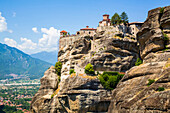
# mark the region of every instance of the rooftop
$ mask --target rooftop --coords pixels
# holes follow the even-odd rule
[[[133,22],[129,23],[129,25],[134,24],[143,24],[145,22]]]
[[[82,30],[96,30],[98,29],[90,28],[88,27],[90,26],[86,26],[86,28],[79,29]]]
[[[103,16],[110,16],[108,14],[104,14]]]
[[[63,30],[59,33],[67,33],[67,31]]]

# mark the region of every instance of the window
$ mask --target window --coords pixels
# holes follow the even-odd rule
[[[88,33],[91,34],[91,32]]]

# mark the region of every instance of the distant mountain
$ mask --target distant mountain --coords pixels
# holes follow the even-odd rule
[[[31,54],[31,57],[40,59],[41,60],[48,62],[52,64],[55,64],[57,61],[58,52],[56,51],[49,52],[43,51],[44,52],[34,53],[36,54]]]
[[[33,79],[34,78],[39,78],[43,76],[43,74],[52,64],[46,62],[35,58],[33,58],[27,54],[13,47],[7,46],[9,45],[1,44],[0,42],[0,79],[2,79],[10,77],[9,74],[26,75]]]

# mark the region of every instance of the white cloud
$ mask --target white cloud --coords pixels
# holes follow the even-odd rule
[[[16,17],[16,12],[13,12],[13,13],[12,17]]]
[[[57,43],[59,41],[60,35],[60,30],[55,29],[54,27],[50,27],[49,29],[45,28],[41,28],[41,32],[44,33],[42,38],[38,40],[40,41],[38,43],[40,47],[44,48],[53,49],[51,48],[56,48],[58,46]]]
[[[10,33],[14,32],[12,30],[8,30],[7,27],[7,23],[5,17],[4,18],[1,14],[3,13],[0,12],[0,32],[2,32],[6,31]]]
[[[13,33],[13,31],[12,30],[8,30],[9,33]]]
[[[49,29],[45,28],[41,28],[41,32],[43,33],[42,35],[42,39],[41,37],[37,43],[36,43],[31,40],[26,38],[22,38],[22,37],[20,38],[21,44],[18,44],[15,40],[7,38],[4,39],[4,41],[7,45],[18,48],[19,49],[24,52],[29,54],[36,53],[42,51],[51,51],[58,50],[59,45],[58,44],[60,36],[60,30],[55,29],[54,27],[50,27]]]
[[[38,33],[38,31],[36,27],[33,27],[32,30],[33,32]]]
[[[9,38],[5,38],[4,40],[5,44],[6,44],[12,47],[17,47],[17,42],[14,40]]]
[[[37,48],[37,44],[33,42],[32,41],[32,40],[26,38],[22,38],[22,36],[20,39],[22,43],[21,45],[18,45],[18,48],[22,50],[33,50]]]
[[[3,18],[1,14],[2,14],[0,11],[0,32],[7,31],[7,26],[6,19],[4,17]]]

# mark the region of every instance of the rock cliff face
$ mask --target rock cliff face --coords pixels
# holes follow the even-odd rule
[[[149,11],[147,20],[144,23],[144,24],[141,29],[138,33],[137,36],[139,44],[141,58],[143,59],[143,64],[139,65],[141,66],[136,66],[127,71],[125,75],[114,91],[113,89],[112,96],[112,100],[109,109],[109,113],[162,113],[164,112],[169,113],[170,111],[170,55],[169,42],[167,39],[170,34],[170,6],[163,8],[152,9],[154,10]],[[155,80],[156,81],[149,86],[147,85],[149,79]],[[165,90],[161,91],[160,90],[161,88]]]
[[[40,89],[36,94],[32,100],[31,108],[31,112],[37,113],[39,112],[44,113],[51,112],[49,113],[62,112],[78,113],[95,112],[107,112],[110,104],[111,96],[111,91],[104,89],[99,80],[97,76],[89,76],[84,73],[84,69],[87,64],[90,63],[94,66],[94,70],[99,72],[108,71],[115,71],[124,72],[132,67],[138,57],[138,50],[137,41],[128,37],[122,38],[123,33],[119,32],[120,33],[112,33],[108,30],[101,32],[97,33],[95,36],[91,37],[87,36],[83,37],[77,37],[73,40],[72,38],[68,39],[60,39],[60,47],[58,55],[58,61],[62,61],[61,80],[57,88],[58,80],[58,76],[54,73],[56,73],[54,67],[52,67],[48,70],[46,72],[44,76],[41,80],[41,85]],[[69,75],[70,69],[75,69],[76,74]],[[67,44],[62,41],[66,41],[67,40]],[[65,46],[61,45],[61,44],[65,44]],[[54,87],[53,85],[57,85]]]
[[[64,47],[60,46],[58,57],[58,61],[61,61],[63,65],[62,70],[62,79],[68,77],[70,68],[71,69],[75,69],[76,73],[80,74],[84,74],[84,69],[87,64],[90,63],[94,66],[95,71],[115,71],[124,72],[132,67],[138,57],[138,51],[137,40],[133,39],[134,38],[126,37],[122,38],[124,33],[120,32],[112,32],[108,30],[109,31],[105,30],[107,31],[98,32],[92,37],[87,36],[83,37],[79,37],[78,39],[73,42],[70,43]],[[72,41],[72,39],[68,39],[67,42]],[[61,41],[65,41],[66,40],[62,39],[59,41],[62,43]]]
[[[54,67],[52,67],[46,71],[44,76],[41,80],[41,87],[32,100],[31,108],[31,112],[36,113],[57,113],[55,112],[64,113],[66,112],[71,113],[78,113],[95,112],[95,111],[102,112],[107,112],[110,103],[111,97],[111,91],[109,91],[105,90],[96,76],[89,76],[81,74],[77,76],[76,74],[73,74],[66,79],[62,81],[61,82],[58,87],[58,90],[57,87],[58,81],[56,73]]]
[[[123,38],[124,33],[118,32],[113,32],[110,30],[104,29],[106,31],[98,32],[92,37],[87,36],[83,37],[65,37],[60,40],[60,47],[58,55],[58,60],[62,62],[61,79],[60,84],[54,68],[52,67],[46,71],[44,76],[41,80],[41,87],[32,100],[31,107],[31,112],[36,113],[51,113],[62,112],[75,113],[98,112],[123,113],[135,113],[144,112],[148,113],[153,112],[159,113],[160,112],[170,112],[170,74],[170,44],[168,38],[170,35],[170,7],[159,8],[149,11],[147,19],[138,34],[137,40],[128,34]],[[97,76],[92,76],[84,74],[84,68],[89,62],[94,66],[94,70],[99,72],[108,71],[112,71],[127,72],[118,85],[112,92],[103,88]],[[143,64],[133,67],[140,50],[140,56],[143,60]],[[147,85],[150,78],[155,81],[149,86]],[[70,69],[74,69],[76,73],[69,74]],[[139,51],[138,48],[138,44],[139,42]]]
[[[62,62],[61,81],[57,88],[58,80],[58,76],[54,73],[56,73],[54,67],[52,67],[46,71],[44,76],[41,80],[41,85],[40,89],[37,93],[32,100],[31,111],[35,113],[39,112],[44,113],[51,112],[49,113],[62,112],[78,113],[95,112],[107,112],[108,108],[110,104],[111,96],[111,91],[104,89],[99,80],[97,76],[90,76],[85,74],[84,71],[85,66],[89,63],[91,63],[96,71],[125,71],[131,68],[136,60],[138,56],[138,52],[137,41],[133,39],[123,38],[110,34],[106,32],[96,34],[94,37],[81,37],[69,44],[64,47],[60,46],[60,49],[58,55],[58,60]],[[76,74],[69,75],[70,69],[75,69]],[[55,83],[55,87],[53,86]],[[122,35],[121,33],[118,34]]]
[[[43,77],[42,77],[40,81],[41,81],[41,85],[39,90],[38,91],[32,99],[31,107],[31,111],[34,112],[38,113],[41,112],[39,113],[43,112],[45,113],[45,112],[47,113],[48,109],[50,109],[51,108],[49,102],[48,104],[49,100],[50,102],[51,96],[56,89],[58,88],[57,86],[58,82],[58,78],[55,70],[55,67],[53,66],[51,67],[45,72]]]

